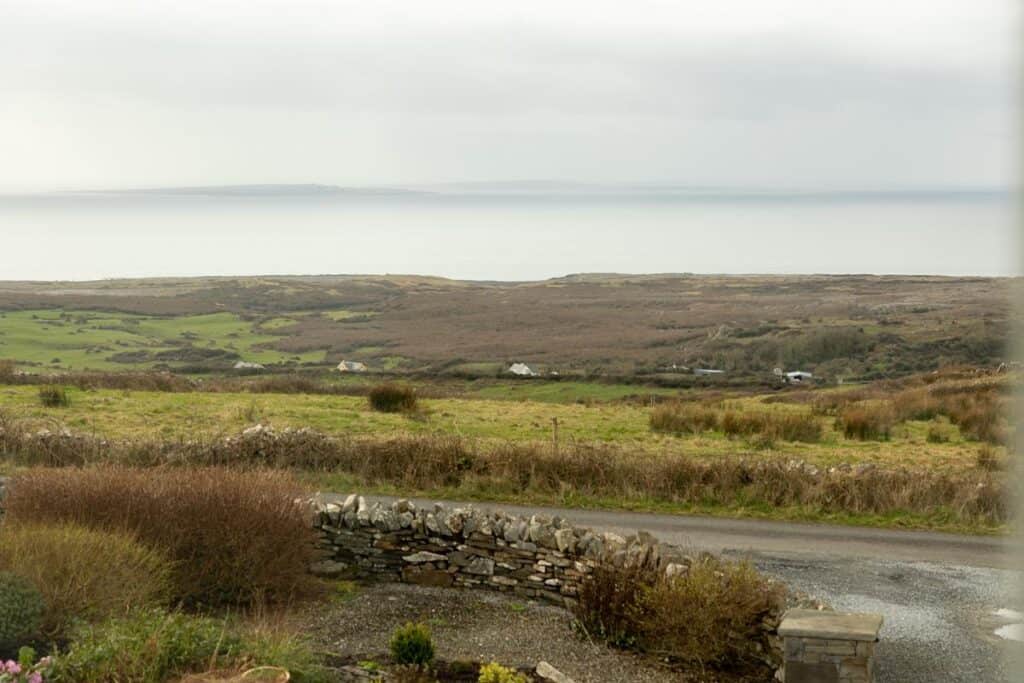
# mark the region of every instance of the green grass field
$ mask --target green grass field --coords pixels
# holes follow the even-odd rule
[[[42,427],[61,426],[106,437],[140,437],[189,438],[201,435],[230,435],[256,423],[278,427],[308,427],[335,435],[384,435],[426,433],[455,435],[484,440],[551,441],[554,419],[558,420],[559,440],[611,444],[652,454],[672,452],[702,457],[741,454],[756,458],[799,458],[821,466],[866,462],[894,466],[919,466],[955,469],[974,468],[979,445],[962,437],[954,426],[949,426],[950,442],[932,444],[925,439],[929,423],[913,421],[898,425],[889,441],[860,441],[847,439],[834,429],[831,417],[819,417],[825,431],[820,443],[777,442],[771,449],[757,449],[742,439],[731,439],[718,432],[679,436],[652,432],[648,425],[649,408],[620,403],[568,404],[544,400],[446,399],[421,399],[421,411],[414,416],[370,411],[364,398],[356,396],[192,392],[184,393],[70,389],[71,407],[56,409],[41,406],[37,386],[0,386],[0,409]],[[763,397],[731,399],[729,405],[740,410],[788,411],[809,412],[809,406],[763,402]]]
[[[294,355],[264,347],[276,337],[258,332],[255,325],[232,313],[164,317],[72,310],[31,310],[0,313],[0,358],[16,359],[25,370],[116,370],[150,368],[160,361],[154,360],[116,362],[112,357],[133,352],[145,352],[148,356],[179,350],[184,345],[236,353],[240,359],[267,364],[294,361],[324,361],[322,350]],[[272,318],[263,324],[263,329],[272,329],[284,325],[281,318]]]

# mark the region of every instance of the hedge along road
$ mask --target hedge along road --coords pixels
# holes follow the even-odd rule
[[[885,619],[878,651],[878,680],[889,683],[931,683],[935,681],[998,682],[1014,680],[1001,661],[1006,650],[1024,649],[1024,643],[999,637],[995,632],[1015,622],[1024,605],[1008,604],[1011,588],[1024,579],[1024,573],[1011,569],[1004,539],[991,536],[973,536],[814,524],[609,511],[440,501],[449,506],[472,506],[520,515],[541,514],[564,517],[579,525],[626,535],[644,529],[665,543],[750,560],[759,570],[783,580],[789,586],[830,603],[837,610],[881,613]],[[367,496],[367,500],[394,501],[393,497]],[[430,505],[434,500],[415,499],[417,505]]]

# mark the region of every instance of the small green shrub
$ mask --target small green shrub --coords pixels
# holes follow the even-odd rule
[[[928,428],[926,435],[926,441],[929,443],[946,443],[950,441],[952,437],[952,428],[947,424],[940,422],[933,422]]]
[[[389,644],[391,655],[398,664],[406,665],[427,666],[434,660],[435,653],[430,631],[426,624],[419,623],[407,623],[394,631]]]
[[[75,629],[69,648],[55,657],[53,680],[57,683],[107,683],[112,681],[139,683],[159,683],[191,673],[217,669],[239,669],[265,665],[282,667],[292,672],[293,680],[311,681],[320,679],[322,672],[316,658],[305,644],[293,638],[279,638],[272,640],[221,620],[150,608],[94,625],[80,625]]]
[[[42,624],[45,605],[42,594],[28,579],[10,572],[0,571],[0,653],[24,644],[38,636]]]
[[[404,412],[413,412],[417,406],[417,397],[415,391],[412,387],[391,383],[374,386],[367,394],[369,406],[374,410],[387,413]]]
[[[513,669],[503,666],[495,661],[481,666],[478,681],[478,683],[530,683],[526,676]]]
[[[71,404],[71,400],[66,388],[61,386],[50,385],[40,387],[38,393],[41,404],[45,407],[53,408],[62,407],[69,407]]]
[[[131,609],[154,606],[163,602],[170,593],[171,573],[168,560],[160,553],[142,545],[124,533],[88,529],[68,524],[50,525],[33,524],[22,525],[6,524],[0,531],[0,569],[11,571],[30,580],[42,594],[45,607],[40,633],[49,638],[62,638],[74,619],[94,620],[123,614]]]

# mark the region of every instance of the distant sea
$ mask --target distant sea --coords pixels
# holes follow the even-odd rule
[[[116,277],[273,274],[407,273],[479,280],[531,280],[584,272],[655,273],[837,273],[922,274],[1006,276],[1019,274],[1011,197],[1002,192],[816,193],[687,193],[650,191],[636,192],[582,192],[308,193],[131,193],[59,194],[0,197],[0,279],[94,279]]]

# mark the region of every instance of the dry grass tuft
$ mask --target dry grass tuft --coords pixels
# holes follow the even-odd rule
[[[247,605],[262,601],[283,602],[310,587],[307,568],[315,553],[313,531],[304,510],[294,501],[308,494],[291,475],[281,472],[232,470],[220,467],[135,469],[117,466],[83,468],[36,468],[17,475],[5,502],[8,523],[74,524],[95,529],[119,531],[165,553],[172,561],[173,597],[191,606]]]
[[[21,524],[7,523],[0,530],[0,568],[28,578],[43,595],[46,606],[42,633],[48,638],[63,638],[75,620],[93,621],[124,614],[133,609],[161,605],[171,593],[171,570],[169,561],[162,553],[138,543],[130,536],[120,532],[95,530],[68,524]]]
[[[411,387],[392,383],[388,383],[375,386],[371,388],[367,396],[368,403],[373,410],[386,413],[405,412],[413,412],[417,406],[417,398],[415,390]]]
[[[886,403],[864,403],[849,405],[841,409],[837,422],[837,428],[841,429],[846,438],[855,439],[863,441],[872,440],[886,440],[890,437],[891,431],[897,422],[895,413],[890,405]]]
[[[649,422],[651,430],[676,434],[696,434],[718,428],[719,412],[713,408],[705,405],[694,403],[676,401],[664,403],[653,408],[650,413]]]

